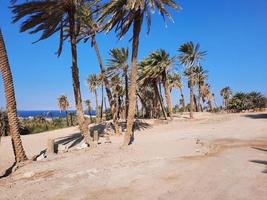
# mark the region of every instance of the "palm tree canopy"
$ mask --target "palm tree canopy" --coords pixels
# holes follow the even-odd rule
[[[204,68],[200,65],[197,66],[193,68],[194,78],[195,82],[200,86],[203,86],[208,76],[208,71],[203,69]]]
[[[58,104],[61,111],[66,111],[68,109],[69,105],[69,103],[67,99],[67,96],[63,95],[62,95],[58,97]]]
[[[128,48],[114,48],[109,51],[110,59],[108,59],[108,65],[110,70],[115,69],[123,69],[123,70],[128,67],[128,61],[129,53]]]
[[[90,110],[91,106],[91,101],[88,99],[84,101],[85,104],[88,110]]]
[[[173,57],[171,58],[170,56],[165,50],[161,49],[156,51],[155,51],[148,55],[147,59],[146,57],[140,64],[139,67],[139,76],[138,80],[141,82],[145,81],[145,79],[156,79],[161,77],[162,73],[172,67],[175,61],[175,58]]]
[[[97,89],[97,87],[101,85],[101,77],[95,74],[92,74],[88,76],[87,81],[87,85],[88,87],[91,92],[95,92]]]
[[[89,2],[89,0],[36,0],[34,1],[28,1],[25,3],[14,5],[11,8],[14,15],[13,18],[13,23],[17,22],[20,20],[25,18],[21,25],[20,30],[22,32],[29,31],[30,34],[38,33],[41,32],[41,36],[36,42],[46,39],[58,32],[60,32],[60,46],[58,51],[58,55],[61,55],[63,41],[67,39],[69,35],[68,31],[69,29],[69,19],[70,15],[76,16],[77,11],[78,7],[79,7],[84,3]],[[76,35],[78,35],[80,24],[80,20],[76,19]],[[67,30],[66,32],[63,30]]]
[[[167,11],[166,6],[174,9],[179,11],[180,7],[172,0],[116,0],[112,0],[100,6],[101,14],[99,20],[103,25],[101,30],[105,30],[108,32],[115,27],[115,31],[120,39],[127,33],[132,24],[136,18],[141,18],[143,21],[144,15],[147,23],[147,32],[149,32],[151,24],[151,12],[154,13],[156,9],[157,9],[164,19],[167,17],[172,20],[172,18],[169,12]]]
[[[189,68],[194,66],[199,65],[199,61],[205,56],[207,52],[205,51],[200,51],[200,46],[201,45],[197,44],[196,45],[191,41],[179,46],[181,47],[177,50],[181,53],[180,54],[178,58],[181,64]]]
[[[95,1],[90,1],[79,5],[77,8],[77,18],[78,18],[80,23],[80,27],[79,40],[84,39],[84,42],[86,42],[99,31],[99,27],[97,21],[97,13],[94,12],[96,9]]]
[[[222,89],[221,88],[220,95],[225,99],[229,99],[232,95],[232,89],[228,86],[226,87]]]
[[[180,74],[178,73],[171,73],[173,74],[168,74],[168,80],[170,88],[182,89],[181,88],[183,87],[182,82],[182,78]]]

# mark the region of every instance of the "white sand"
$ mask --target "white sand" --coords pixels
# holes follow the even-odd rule
[[[57,199],[124,199],[128,200],[135,199],[154,199],[219,200],[266,200],[267,194],[267,151],[263,150],[267,148],[267,113],[246,114],[206,114],[197,114],[195,120],[188,120],[177,118],[168,124],[148,127],[143,130],[136,132],[134,144],[126,149],[120,149],[123,137],[111,137],[112,144],[99,145],[96,149],[79,150],[57,155],[47,160],[30,163],[16,171],[12,176],[0,180],[0,199]],[[47,139],[66,136],[78,132],[77,127],[62,130],[27,136],[22,136],[27,155],[31,156],[38,153],[46,147]],[[3,138],[0,147],[0,166],[1,171],[12,164],[13,157],[9,137]],[[256,149],[251,147],[263,148]]]

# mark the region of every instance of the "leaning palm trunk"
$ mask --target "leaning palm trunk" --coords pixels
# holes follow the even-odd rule
[[[131,82],[129,94],[129,107],[127,121],[127,129],[124,138],[123,146],[126,146],[130,144],[130,142],[133,132],[133,127],[134,119],[136,108],[136,98],[137,78],[137,59],[139,43],[139,37],[141,29],[142,19],[141,15],[136,15],[134,20],[133,27],[133,32],[132,51],[132,57],[131,62],[132,60],[131,78]]]
[[[82,105],[81,93],[80,91],[79,72],[77,62],[77,50],[76,46],[77,42],[76,39],[75,28],[74,15],[71,13],[69,13],[69,17],[70,35],[71,48],[72,58],[72,70],[73,88],[74,92],[75,102],[77,113],[77,118],[80,130],[81,130],[81,134],[83,135],[85,142],[88,146],[92,144],[92,139],[89,133],[88,125],[86,123],[84,116]]]
[[[169,116],[172,121],[173,118],[173,113],[172,108],[171,95],[169,85],[167,81],[166,72],[167,71],[164,71],[163,76],[163,84],[165,92],[165,98],[166,96],[168,110]]]
[[[162,97],[160,94],[156,81],[155,80],[153,84],[156,95],[158,97],[160,104],[160,105],[162,109],[163,115],[166,121],[167,119],[167,115],[164,105]]]
[[[15,162],[18,163],[22,162],[28,159],[27,158],[27,157],[24,150],[20,136],[20,131],[19,120],[17,116],[16,102],[12,74],[9,63],[2,33],[0,28],[0,69],[2,76],[4,84],[4,88],[5,92],[7,107],[8,123],[9,121],[10,132],[15,158]]]
[[[191,71],[189,78],[190,95],[190,117],[192,120],[193,116],[194,104],[194,98],[193,83],[193,76]]]
[[[92,37],[92,42],[94,49],[95,49],[98,60],[100,66],[102,77],[103,75],[103,80],[105,87],[106,92],[109,102],[110,106],[110,110],[111,112],[116,134],[120,134],[119,126],[118,124],[118,120],[116,114],[116,109],[114,104],[115,102],[113,100],[111,91],[109,87],[108,80],[106,76],[104,65],[102,61],[102,60],[97,44],[94,34]]]

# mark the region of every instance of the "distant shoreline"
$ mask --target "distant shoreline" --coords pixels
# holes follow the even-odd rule
[[[18,112],[17,110],[18,117],[23,118],[28,118],[39,117],[41,116],[47,118],[59,118],[66,117],[66,113],[65,111],[61,112],[60,110],[19,110]],[[75,115],[76,111],[74,110],[69,110],[68,113],[74,113]],[[92,111],[91,114],[92,116],[95,116],[96,112],[94,111]],[[91,115],[88,112],[84,111],[85,115]]]

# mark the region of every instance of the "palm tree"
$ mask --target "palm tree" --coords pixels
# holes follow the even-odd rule
[[[89,112],[90,118],[91,123],[92,122],[92,118],[91,109],[92,111],[91,106],[91,101],[88,99],[84,101],[84,102],[86,106],[88,114]]]
[[[188,42],[180,46],[181,47],[177,50],[180,52],[179,59],[180,63],[186,67],[186,73],[188,77],[189,81],[187,82],[189,83],[188,85],[190,89],[190,118],[193,118],[194,102],[194,78],[193,69],[194,67],[199,65],[199,61],[206,55],[206,52],[205,51],[201,51],[199,50],[200,46],[201,45],[197,44],[196,45],[192,42]]]
[[[146,17],[147,21],[148,33],[150,28],[151,20],[151,16],[150,12],[155,10],[157,8],[162,16],[167,16],[171,18],[171,16],[168,12],[165,7],[166,6],[176,9],[179,8],[173,0],[133,0],[129,1],[123,0],[118,0],[114,1],[109,1],[100,7],[101,14],[99,20],[99,22],[103,23],[102,29],[108,32],[115,27],[115,31],[120,39],[127,33],[131,26],[133,27],[132,48],[132,53],[131,62],[132,66],[131,71],[131,76],[130,80],[131,84],[129,92],[129,106],[127,122],[127,128],[123,144],[126,147],[130,142],[132,135],[133,126],[136,107],[137,70],[137,61],[139,42],[139,38],[144,17]]]
[[[93,1],[94,2],[85,3],[80,5],[78,11],[78,17],[81,23],[79,38],[84,40],[86,43],[90,38],[91,40],[91,46],[94,47],[96,53],[100,68],[102,76],[102,78],[105,88],[108,99],[110,105],[110,109],[115,127],[117,127],[117,121],[115,112],[115,101],[113,100],[111,91],[108,79],[106,74],[106,70],[97,44],[96,35],[99,31],[99,26],[95,18],[96,18],[95,14],[98,12],[94,12],[95,2]],[[116,129],[117,133],[118,129]]]
[[[97,90],[101,83],[100,79],[99,78],[96,74],[92,74],[88,76],[87,81],[87,85],[90,91],[91,92],[95,95],[96,111],[96,121],[98,124],[99,120],[99,110],[98,97]]]
[[[227,108],[229,103],[230,98],[232,95],[232,90],[228,85],[226,88],[225,86],[222,90],[221,88],[220,94],[223,98],[223,104],[224,108]]]
[[[7,107],[7,113],[12,143],[14,153],[15,157],[15,162],[18,163],[25,161],[27,158],[22,143],[20,135],[21,129],[20,130],[19,120],[17,116],[17,112],[15,94],[13,80],[11,69],[9,63],[7,54],[3,37],[1,29],[0,30],[0,72],[1,72],[4,84],[5,95],[6,99]]]
[[[139,67],[138,74],[139,72],[138,78],[138,82],[141,88],[146,91],[150,89],[149,86],[150,84],[153,89],[154,89],[154,93],[153,93],[160,104],[164,118],[167,119],[167,113],[166,111],[160,90],[161,89],[157,86],[160,85],[161,77],[158,72],[157,69],[153,63],[152,59],[149,59],[149,55],[148,57],[141,61],[139,65]],[[156,103],[158,102],[153,102]]]
[[[203,100],[204,98],[205,102],[206,100],[209,108],[209,111],[213,111],[214,107],[214,95],[211,91],[211,87],[210,85],[206,83],[203,87],[202,90]]]
[[[112,73],[113,76],[118,74],[118,72],[122,71],[122,77],[124,77],[125,85],[125,104],[126,118],[127,120],[129,103],[128,84],[128,67],[129,69],[128,60],[128,48],[113,48],[115,49],[111,49],[109,55],[110,53],[110,59],[108,59],[108,64],[109,68],[108,69],[109,73]]]
[[[194,80],[197,86],[198,92],[198,97],[197,108],[197,112],[203,111],[202,110],[201,102],[202,96],[202,89],[205,84],[206,80],[208,76],[207,73],[208,73],[207,71],[203,69],[203,67],[199,65],[199,66],[194,67],[193,70],[194,76]]]
[[[14,14],[13,23],[17,22],[22,19],[24,19],[20,29],[21,32],[30,31],[29,33],[32,34],[42,32],[41,37],[37,41],[43,40],[48,38],[56,33],[60,32],[60,42],[58,52],[57,52],[60,57],[62,50],[63,42],[69,38],[71,49],[72,60],[72,64],[71,68],[72,72],[73,88],[77,113],[77,117],[79,125],[79,127],[87,145],[90,145],[92,142],[91,136],[90,138],[88,127],[85,120],[83,112],[81,95],[79,77],[79,72],[77,60],[77,38],[79,31],[80,24],[77,18],[77,8],[82,4],[88,1],[84,0],[78,0],[74,1],[66,0],[38,0],[34,1],[31,1],[17,5],[12,5],[12,11]]]
[[[174,74],[169,74],[168,78],[171,90],[173,88],[179,89],[181,97],[181,101],[183,112],[187,111],[186,110],[185,100],[182,89],[183,88],[181,75],[177,73],[172,73]]]
[[[116,76],[111,77],[110,85],[111,85],[112,92],[114,96],[115,102],[116,118],[118,119],[120,118],[120,114],[122,110],[121,103],[122,105],[121,98],[122,94],[123,96],[123,89],[121,85],[119,84],[123,81],[121,81],[121,77],[118,75],[114,75]],[[117,133],[116,134],[116,135],[120,135],[121,133],[119,132]]]
[[[169,82],[167,78],[169,68],[174,64],[174,58],[170,58],[169,54],[165,51],[165,50],[161,49],[151,53],[143,62],[141,62],[140,70],[141,70],[140,76],[138,80],[142,81],[145,79],[153,80],[154,86],[156,93],[158,93],[157,90],[158,90],[156,86],[159,81],[162,81],[164,87],[165,95],[167,102],[168,112],[171,119],[172,119],[172,106],[170,90]],[[166,116],[165,111],[162,99],[161,100],[161,96],[159,93],[159,97],[162,109],[166,119]]]
[[[61,112],[65,112],[66,116],[66,120],[67,126],[69,126],[68,117],[68,113],[69,103],[67,98],[68,97],[64,95],[60,95],[58,98],[58,105],[59,107]]]

